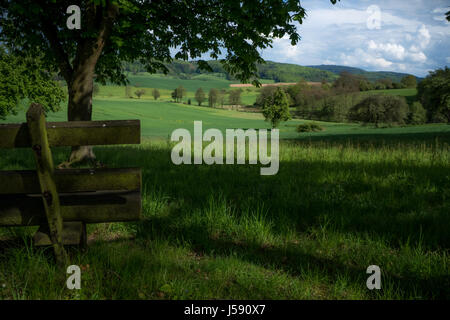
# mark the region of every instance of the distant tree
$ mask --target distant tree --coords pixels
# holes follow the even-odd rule
[[[415,88],[417,85],[417,80],[415,76],[411,75],[407,75],[401,79],[401,83],[407,88]]]
[[[241,91],[239,90],[231,90],[230,92],[229,101],[231,105],[240,105],[241,103]]]
[[[379,82],[383,84],[386,90],[387,89],[392,89],[394,88],[392,79],[388,78],[382,78],[384,79],[380,79]]]
[[[216,105],[218,101],[219,91],[217,89],[213,88],[209,91],[208,99],[209,107],[210,107],[214,108]]]
[[[265,101],[269,99],[272,100],[273,100],[273,96],[276,91],[277,88],[274,86],[264,86],[266,87],[262,87],[259,94],[256,99],[255,106],[262,108],[265,103]]]
[[[175,90],[176,101],[178,102],[181,102],[186,93],[186,89],[181,85],[176,89]]]
[[[154,100],[156,100],[160,97],[160,93],[158,89],[157,90],[156,88],[152,90],[152,95],[154,98]]]
[[[200,107],[205,100],[206,100],[206,96],[202,88],[198,88],[195,94],[195,99],[197,102]]]
[[[221,90],[218,95],[218,99],[217,100],[219,105],[223,108],[225,104],[226,98],[226,90],[224,93],[223,90]]]
[[[359,90],[362,91],[368,91],[373,89],[373,87],[371,83],[369,83],[371,82],[365,79],[361,79],[359,82]]]
[[[374,85],[374,89],[377,90],[383,90],[387,89],[385,83],[384,83],[379,80],[377,80]]]
[[[135,95],[140,99],[142,95],[144,95],[146,92],[146,90],[142,89],[138,89],[140,90],[135,91]]]
[[[405,86],[402,82],[393,82],[393,88],[396,89],[401,89],[406,88],[406,84]]]
[[[444,120],[450,123],[450,69],[446,66],[444,69],[440,69],[430,72],[426,78],[419,83],[418,88],[418,97],[423,106],[427,110],[428,120],[435,122],[440,122]]]
[[[132,96],[131,91],[131,87],[128,85],[126,85],[125,90],[125,97],[127,98],[131,98]]]
[[[35,57],[22,57],[20,58],[6,52],[4,48],[0,47],[0,119],[4,119],[10,114],[16,114],[17,107],[22,99],[28,98],[31,102],[40,103],[46,111],[56,111],[60,110],[60,103],[65,100],[65,96],[64,92],[58,83],[53,80],[52,74],[43,70],[41,60]]]
[[[390,124],[402,124],[407,120],[409,109],[404,97],[375,95],[366,98],[351,108],[349,115],[349,120],[359,121],[365,123],[373,123],[377,128],[381,123]]]
[[[355,92],[360,91],[360,82],[365,79],[361,76],[352,74],[348,72],[345,71],[341,73],[339,78],[334,82],[333,86],[335,90],[341,93]]]
[[[262,112],[266,120],[271,122],[272,128],[276,128],[281,121],[286,121],[292,118],[289,111],[289,101],[285,91],[280,88],[277,88],[272,97],[265,100],[262,108]]]
[[[408,122],[411,124],[422,124],[426,122],[427,121],[427,117],[426,110],[425,110],[420,102],[416,101],[410,107],[410,111],[408,117]]]

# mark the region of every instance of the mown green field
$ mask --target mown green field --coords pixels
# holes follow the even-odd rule
[[[165,99],[155,102],[149,96],[139,100],[121,98],[125,88],[102,87],[94,102],[94,120],[141,119],[143,142],[138,146],[95,147],[98,160],[110,167],[142,167],[143,220],[135,223],[113,223],[88,226],[89,248],[85,253],[71,248],[71,263],[82,266],[82,289],[76,292],[66,289],[67,272],[56,268],[51,259],[52,250],[32,247],[31,236],[36,228],[0,228],[0,299],[450,299],[450,275],[449,239],[450,210],[450,127],[444,124],[375,129],[354,124],[319,123],[326,129],[322,132],[301,134],[294,130],[303,120],[293,120],[281,125],[280,168],[276,176],[260,176],[260,165],[173,165],[170,158],[172,143],[166,138],[177,128],[192,129],[194,120],[202,120],[205,128],[269,128],[261,115],[171,103]],[[34,161],[30,150],[0,150],[0,170],[34,169]],[[371,291],[366,288],[366,268],[376,264],[382,269],[382,290]],[[68,148],[54,148],[54,163],[66,161],[69,152]],[[58,113],[48,115],[48,121],[66,121],[65,109]],[[23,111],[1,122],[22,122],[26,119]]]
[[[157,101],[150,97],[144,97],[140,99],[127,99],[119,96],[122,92],[115,87],[107,87],[106,91],[101,89],[100,93],[109,91],[117,95],[106,96],[100,95],[93,101],[93,120],[113,120],[136,119],[141,120],[141,131],[143,137],[161,138],[166,139],[175,129],[182,128],[193,130],[193,121],[202,120],[204,129],[215,128],[222,130],[237,128],[271,128],[260,113],[248,113],[229,110],[215,109],[204,106],[189,105],[171,102],[164,97]],[[301,123],[310,122],[307,120],[293,120],[280,124],[280,138],[285,139],[315,139],[323,137],[330,139],[359,139],[372,136],[388,139],[394,135],[400,137],[410,134],[414,134],[446,136],[450,131],[450,127],[445,124],[432,124],[400,127],[382,128],[375,128],[371,126],[362,126],[358,124],[346,123],[318,122],[325,130],[321,132],[300,134],[296,132],[296,126]],[[17,122],[25,122],[25,103],[18,114],[9,116],[6,120],[0,120],[0,123]],[[60,112],[48,114],[48,121],[67,121],[66,109],[64,105]],[[254,92],[244,92],[251,97]],[[410,91],[404,91],[408,95]]]

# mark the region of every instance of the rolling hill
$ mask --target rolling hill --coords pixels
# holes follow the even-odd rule
[[[342,72],[347,72],[353,74],[362,75],[371,81],[375,81],[386,78],[389,78],[395,82],[400,82],[402,78],[410,74],[385,71],[381,71],[371,72],[358,68],[345,66],[331,65],[317,65],[315,66],[309,66],[310,68],[319,69],[319,70],[331,72],[338,75]],[[423,78],[416,77],[419,82]]]
[[[299,82],[301,79],[312,82],[319,82],[323,80],[330,82],[338,78],[340,73],[344,71],[354,74],[362,75],[371,81],[375,81],[386,78],[389,78],[395,82],[400,82],[402,78],[409,74],[386,71],[371,72],[358,68],[345,66],[331,65],[303,66],[292,64],[267,61],[266,63],[257,65],[257,70],[258,78],[265,81],[282,82]],[[169,74],[172,78],[188,80],[208,80],[207,78],[211,76],[222,79],[239,83],[236,79],[225,70],[219,61],[207,61],[212,69],[212,73],[203,70],[199,70],[195,61],[184,61],[176,60],[171,63],[166,65]],[[146,71],[144,66],[139,63],[124,63],[124,69],[135,74]],[[418,81],[422,79],[417,77]]]

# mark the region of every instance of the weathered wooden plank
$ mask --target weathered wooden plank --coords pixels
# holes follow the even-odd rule
[[[86,238],[84,233],[85,231],[85,225],[81,222],[63,222],[63,226],[62,237],[63,245],[74,245],[85,246],[84,242]],[[33,238],[33,242],[35,246],[48,246],[52,245],[50,237],[48,228],[42,227],[34,234]]]
[[[56,259],[59,265],[63,265],[67,258],[62,241],[62,236],[63,222],[60,211],[59,197],[54,178],[54,166],[51,152],[47,138],[47,134],[44,110],[41,105],[33,103],[29,108],[26,115],[30,140],[35,158],[36,162],[37,170],[36,170],[42,194],[43,203],[47,219],[49,230],[49,234],[52,241]]]
[[[123,222],[140,220],[141,216],[141,195],[140,191],[128,192],[112,191],[114,192],[100,192],[69,194],[60,194],[60,208],[62,217],[65,222],[79,221],[87,223]],[[46,217],[42,199],[40,195],[0,195],[0,226],[35,226],[44,224],[46,221]]]
[[[139,190],[141,187],[141,169],[134,168],[114,169],[106,169],[74,169],[54,170],[54,176],[57,188],[59,193],[111,190],[124,190],[128,191]],[[0,171],[0,194],[27,194],[40,193],[40,186],[38,176],[36,171]]]
[[[49,144],[51,147],[66,146],[83,146],[106,145],[131,144],[140,144],[140,120],[120,120],[118,121],[83,121],[61,122],[48,122],[46,126]],[[31,143],[28,132],[28,128],[26,123],[20,124],[0,124],[0,148],[18,148],[31,147]]]

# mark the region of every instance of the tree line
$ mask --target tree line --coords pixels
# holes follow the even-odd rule
[[[380,93],[369,94],[361,91],[374,90],[373,87],[368,87],[369,82],[360,76],[347,73],[343,73],[335,82],[331,84],[324,82],[319,86],[311,86],[303,80],[293,86],[279,88],[270,86],[262,88],[254,106],[261,108],[263,115],[268,102],[272,100],[283,90],[288,100],[288,109],[285,113],[288,118],[289,108],[293,109],[297,117],[304,119],[339,122],[354,122],[371,123],[378,127],[382,124],[392,125],[397,124],[415,124],[443,122],[450,122],[450,70],[446,67],[432,72],[422,81],[418,85],[414,76],[405,76],[399,84],[403,88],[413,88],[417,86],[418,93],[414,100],[407,101],[404,97]],[[387,79],[379,81],[383,86],[377,89],[396,88],[393,82]]]

